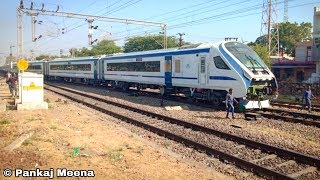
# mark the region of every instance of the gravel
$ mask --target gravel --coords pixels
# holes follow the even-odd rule
[[[139,108],[144,109],[172,117],[199,124],[204,126],[243,137],[286,148],[316,156],[320,156],[320,146],[318,142],[320,135],[319,128],[304,125],[264,119],[256,121],[245,121],[241,114],[237,114],[237,120],[230,120],[224,119],[225,112],[221,111],[214,111],[210,109],[169,101],[165,101],[165,105],[170,106],[182,106],[184,110],[178,111],[166,111],[163,107],[159,107],[160,101],[159,99],[142,96],[131,96],[125,93],[111,91],[100,88],[85,87],[68,84],[67,87],[95,94],[99,94],[103,97],[113,101]],[[250,173],[238,169],[220,162],[213,158],[208,157],[202,153],[196,151],[185,146],[155,135],[154,134],[131,125],[129,128],[136,133],[160,144],[171,150],[182,154],[187,157],[203,162],[209,166],[212,166],[221,172],[228,174],[235,175],[237,179],[258,178]],[[209,136],[203,133],[191,131],[190,129],[185,129],[178,126],[173,126],[168,123],[153,121],[156,125],[164,127],[169,130],[182,135],[187,135],[200,142],[208,143],[213,147],[217,148],[222,151],[227,152],[248,160],[257,159],[267,155],[247,148],[233,142],[223,140],[217,137]],[[280,157],[275,159],[262,161],[257,163],[270,166],[284,162]],[[296,172],[303,166],[289,166],[281,169],[284,171],[290,170]],[[305,178],[318,177],[317,172],[304,175]],[[129,111],[124,114],[132,116],[132,112]],[[129,126],[125,123],[119,123],[123,126]],[[244,175],[239,177],[238,173]],[[144,120],[150,121],[148,118]]]

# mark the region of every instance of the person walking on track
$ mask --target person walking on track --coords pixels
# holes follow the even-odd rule
[[[230,87],[229,92],[226,96],[226,107],[227,111],[226,118],[230,118],[227,116],[229,116],[229,112],[232,112],[232,116],[233,120],[235,118],[234,111],[234,107],[233,103],[235,102],[238,103],[238,101],[234,98],[232,94],[234,93],[232,93],[233,89],[231,88]]]
[[[304,92],[302,99],[302,103],[304,99],[305,101],[305,106],[309,107],[308,108],[308,111],[311,112],[311,100],[313,96],[314,98],[314,96],[311,91],[311,86],[308,86],[308,87]]]

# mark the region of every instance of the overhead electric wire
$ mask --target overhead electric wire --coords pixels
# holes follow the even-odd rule
[[[114,12],[118,11],[127,7],[131,5],[136,4],[136,3],[142,1],[140,0],[134,1],[134,2],[123,7],[123,5],[128,3],[134,0],[131,0],[129,1],[128,2],[121,5],[117,7],[116,8],[118,9],[113,9],[113,12]],[[73,29],[68,30],[63,34],[65,34],[78,28],[86,24],[87,23],[82,23],[84,24],[81,24],[77,26],[72,28]],[[41,45],[44,45],[53,40],[59,37],[61,36],[59,36],[57,37],[53,37],[55,38],[50,39],[46,42],[43,44]],[[110,7],[116,4],[117,3],[113,3],[113,4],[108,7]],[[121,0],[120,1],[116,1],[119,2],[123,0]],[[112,13],[112,12],[108,12],[108,13]],[[104,13],[103,15],[105,15]]]
[[[186,24],[194,24],[199,21],[203,21],[207,19],[217,18],[222,16],[223,17],[233,15],[236,13],[238,14],[245,13],[249,11],[255,10],[259,10],[258,8],[262,7],[263,3],[261,3],[251,6],[240,9],[234,10],[220,14],[215,15],[199,19],[197,19],[182,23],[173,25],[170,25],[169,24],[168,29],[174,29],[171,27]],[[230,6],[226,6],[217,8],[218,9],[222,9],[230,8]],[[120,34],[118,33],[112,33],[115,34]],[[285,2],[283,1],[279,3],[281,3]],[[296,0],[292,0],[290,1],[294,1]],[[122,31],[120,32],[124,32],[126,31]],[[214,9],[212,10],[217,10],[215,9]],[[197,14],[196,14],[194,15],[199,15]],[[171,21],[170,21],[168,22],[173,22]],[[199,14],[201,13],[200,11]]]
[[[199,22],[195,22],[195,20],[183,23],[172,25],[174,26],[169,27],[169,29],[174,29],[179,28],[190,25],[190,23],[194,23],[191,25],[197,25],[205,23],[208,21],[211,21],[216,18],[220,16],[218,15],[213,15],[215,16],[204,17],[206,18],[199,19]],[[217,21],[222,21],[231,19],[235,19],[244,17],[259,14],[261,14],[261,11],[260,11],[256,13],[245,14],[241,16],[238,15],[243,13],[242,12],[234,14],[230,14],[233,16],[231,17],[225,16],[225,18],[216,20]],[[294,5],[287,8],[292,8],[299,7],[312,4],[318,3],[320,2],[310,2],[312,3],[307,3],[296,5]],[[145,33],[136,34],[131,36],[131,37],[138,36],[146,33],[144,32]],[[152,31],[147,31],[150,32],[156,32],[159,30],[154,30]],[[258,5],[255,5],[250,8],[256,7]],[[236,11],[240,11],[241,9],[239,10],[233,10]],[[283,1],[278,4],[285,2]],[[246,13],[248,12],[250,11],[246,11]],[[228,13],[224,13],[222,14],[226,14]],[[125,38],[121,38],[119,39],[123,39]],[[262,4],[259,5],[262,6]],[[250,7],[245,7],[248,8]],[[291,0],[293,1],[295,0]],[[221,17],[221,14],[220,15]]]

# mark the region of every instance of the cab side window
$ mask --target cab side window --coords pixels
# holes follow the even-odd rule
[[[215,56],[217,57],[213,57],[214,63],[217,68],[220,69],[230,70],[230,69],[220,56]]]

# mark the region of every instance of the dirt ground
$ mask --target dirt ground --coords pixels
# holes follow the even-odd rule
[[[98,113],[77,103],[73,103],[52,93],[45,91],[45,99],[49,104],[49,110],[44,110],[24,111],[8,110],[0,113],[0,168],[1,170],[0,179],[3,179],[2,172],[4,168],[44,169],[55,168],[62,168],[82,170],[95,170],[95,179],[233,179],[230,177],[226,176],[192,160],[185,159],[174,153],[142,138],[114,123],[100,117]],[[3,149],[19,137],[27,133],[33,133],[32,136],[24,141],[21,146],[10,152]],[[9,104],[13,102],[6,85],[2,79],[0,85],[0,98],[7,100]]]

